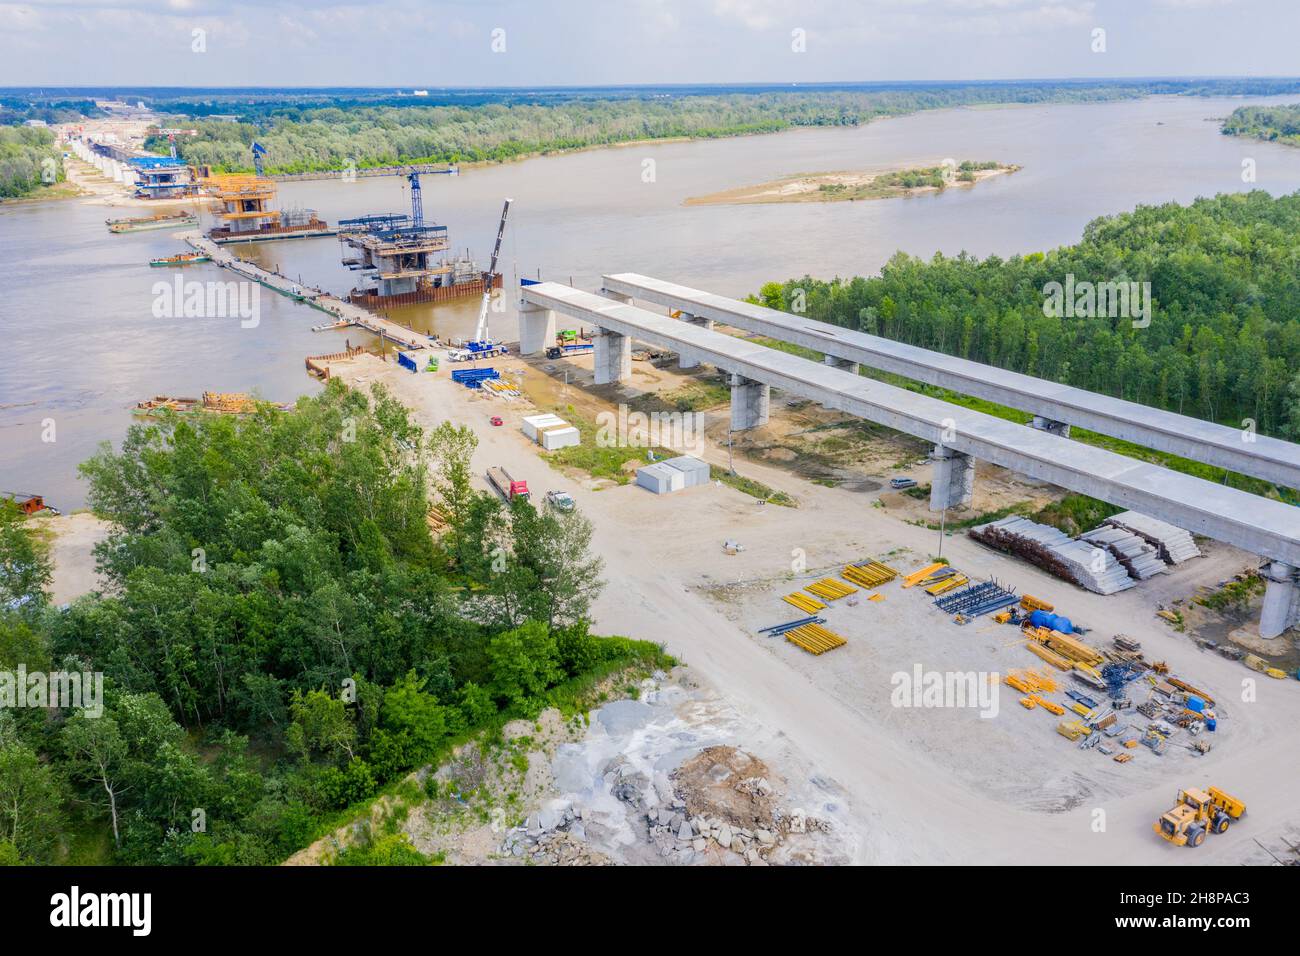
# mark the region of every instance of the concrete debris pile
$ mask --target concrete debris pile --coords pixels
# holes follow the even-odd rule
[[[1105,525],[1082,534],[1081,539],[1109,551],[1136,580],[1145,580],[1159,573],[1168,572],[1168,565],[1160,558],[1157,548],[1138,535],[1120,527],[1109,525]]]
[[[1169,564],[1178,565],[1201,554],[1190,532],[1141,513],[1126,511],[1106,519],[1105,524],[1126,530],[1142,538],[1156,549],[1161,559]]]
[[[501,847],[502,854],[540,864],[572,866],[610,865],[610,859],[587,844],[584,821],[585,810],[565,807],[561,809],[545,809],[529,816],[524,824],[508,831]]]
[[[979,542],[1020,557],[1063,579],[1071,581],[1089,590],[1106,595],[1135,586],[1136,582],[1109,551],[1090,543],[1073,539],[1056,528],[1034,522],[1022,516],[1012,516],[970,529],[970,536]]]

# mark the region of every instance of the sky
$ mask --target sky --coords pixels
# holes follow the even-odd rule
[[[477,86],[531,86],[689,83],[770,83],[1146,76],[1269,76],[1299,74],[1300,0],[460,0],[39,0],[18,4],[0,0],[0,86],[368,86],[398,89]]]

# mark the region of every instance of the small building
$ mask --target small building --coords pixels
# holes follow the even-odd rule
[[[685,473],[661,461],[639,468],[636,473],[636,484],[656,494],[664,494],[680,490],[685,487]]]
[[[539,431],[538,441],[545,450],[551,451],[566,447],[578,446],[581,440],[579,429],[566,423],[561,424],[545,427]]]
[[[555,414],[546,413],[538,415],[523,417],[521,428],[526,437],[535,442],[540,442],[539,433],[544,428],[567,425],[568,423]]]
[[[710,480],[711,471],[709,465],[701,459],[684,455],[667,460],[663,463],[682,472],[684,476],[684,487],[688,488],[708,484]]]

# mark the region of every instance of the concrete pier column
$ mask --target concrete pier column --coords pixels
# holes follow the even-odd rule
[[[848,359],[839,358],[827,354],[824,358],[824,364],[830,367],[848,371],[854,374],[859,374],[859,364]]]
[[[936,511],[968,505],[972,501],[975,472],[975,461],[967,455],[936,443],[932,456],[933,462],[931,486],[930,510]]]
[[[768,422],[770,403],[770,389],[768,385],[734,374],[730,378],[731,392],[731,431],[740,431],[762,426]]]
[[[1043,416],[1035,415],[1029,424],[1033,428],[1061,437],[1069,438],[1070,434],[1070,427],[1068,423],[1059,422]]]
[[[544,353],[547,348],[554,345],[556,334],[556,324],[555,315],[553,311],[534,304],[521,301],[518,307],[518,315],[520,339],[520,354],[525,355]]]
[[[1295,577],[1296,569],[1282,562],[1275,561],[1270,564],[1264,575],[1267,581],[1259,627],[1260,636],[1264,638],[1276,638],[1296,622],[1300,601]]]
[[[709,330],[713,329],[713,320],[683,312],[681,316],[681,321]],[[679,357],[679,369],[686,370],[696,368],[701,364],[698,357],[688,352],[680,352]]]
[[[605,384],[620,383],[631,377],[631,337],[600,328],[594,339],[594,362],[595,384],[600,385]]]

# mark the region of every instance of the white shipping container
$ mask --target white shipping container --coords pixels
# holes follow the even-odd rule
[[[546,429],[540,432],[539,440],[542,447],[548,451],[566,447],[576,446],[580,444],[580,432],[576,427],[569,425],[563,425]]]
[[[522,423],[522,431],[531,441],[539,441],[539,431],[544,428],[567,424],[564,420],[553,414],[548,413],[539,415],[524,417]]]

